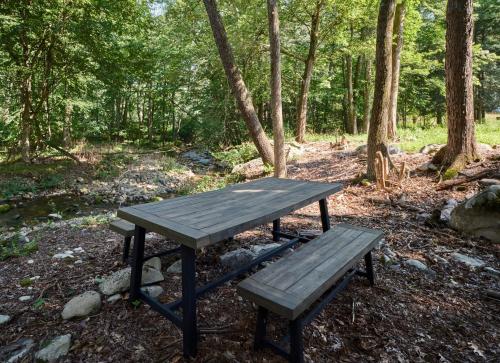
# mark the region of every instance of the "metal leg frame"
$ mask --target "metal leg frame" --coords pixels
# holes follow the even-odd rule
[[[327,199],[321,199],[319,202],[320,212],[321,216],[321,220],[323,232],[329,231],[330,227],[330,223],[328,211],[328,203]]]
[[[268,313],[265,308],[259,307],[257,319],[257,325],[255,337],[255,349],[270,348],[276,353],[286,358],[293,363],[304,363],[304,357],[303,332],[303,327],[312,322],[315,318],[341,291],[345,289],[352,278],[361,273],[357,269],[353,269],[348,272],[340,283],[335,286],[328,292],[324,294],[322,299],[314,308],[310,310],[303,316],[289,322],[289,337],[285,337],[282,341],[290,340],[290,347],[287,351],[283,346],[266,338],[266,329],[268,317]],[[365,257],[365,261],[367,256],[371,256],[370,251]],[[366,273],[361,272],[362,276]],[[367,271],[370,270],[367,266]],[[371,270],[373,274],[373,268]],[[370,274],[367,272],[366,275]]]
[[[140,291],[142,276],[142,269],[144,254],[144,250],[145,236],[146,232],[144,228],[136,225],[135,229],[133,251],[131,269],[130,292],[130,301],[133,302],[141,297],[141,289]]]
[[[274,242],[278,242],[280,239],[280,219],[278,219],[273,221],[273,231],[272,229],[273,240]]]
[[[124,238],[123,254],[122,258],[123,262],[127,262],[129,257],[130,246],[132,237],[129,236]]]

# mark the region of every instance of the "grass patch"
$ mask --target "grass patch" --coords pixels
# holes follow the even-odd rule
[[[244,143],[227,150],[213,153],[212,154],[217,160],[232,167],[239,164],[244,163],[253,159],[257,158],[259,155],[257,149],[253,143]]]
[[[0,182],[0,197],[6,198],[10,198],[17,195],[26,193],[30,192],[34,193],[37,189],[36,184],[25,179],[20,177],[13,177]]]
[[[175,158],[166,156],[164,159],[163,165],[162,167],[163,171],[167,173],[169,172],[180,173],[184,172],[188,170],[188,168],[178,163]]]
[[[11,241],[6,241],[0,242],[0,261],[3,261],[13,257],[27,256],[34,252],[38,251],[38,244],[35,240],[27,243],[20,242],[19,236],[17,236],[10,240]]]
[[[24,278],[20,280],[19,283],[21,287],[28,287],[32,285],[32,280],[29,278]]]
[[[109,221],[109,217],[105,215],[97,215],[95,216],[87,216],[83,218],[81,224],[82,226],[91,227],[97,226],[108,223]]]
[[[179,191],[179,195],[188,195],[200,193],[223,188],[229,185],[237,183],[243,180],[241,176],[234,174],[230,174],[225,176],[210,175],[206,175],[196,180],[191,181],[185,184]]]
[[[104,180],[113,178],[118,177],[121,171],[136,158],[126,154],[106,154],[97,165],[95,171],[95,178],[100,180]]]

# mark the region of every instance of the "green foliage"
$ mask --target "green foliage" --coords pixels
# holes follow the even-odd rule
[[[200,193],[223,188],[229,185],[243,181],[242,177],[238,175],[234,174],[229,174],[225,176],[210,175],[206,175],[197,180],[191,181],[185,184],[179,191],[179,195],[188,195]]]
[[[187,169],[186,167],[180,164],[172,157],[166,157],[164,158],[163,167],[163,171],[167,173],[172,172],[177,173],[186,171]]]
[[[26,256],[38,250],[38,244],[35,240],[27,243],[21,242],[18,236],[8,241],[0,241],[0,261],[3,261],[9,258],[14,257]]]
[[[21,287],[27,287],[32,285],[32,280],[29,278],[24,278],[20,280],[19,283]]]
[[[457,175],[458,177],[458,171],[456,169],[450,168],[446,170],[446,171],[443,175],[443,180],[449,180],[455,178]]]
[[[253,143],[243,143],[243,144],[230,148],[230,149],[218,152],[214,152],[213,155],[219,161],[232,167],[239,164],[244,163],[258,157],[258,152]]]
[[[17,195],[26,193],[31,192],[35,192],[37,189],[35,185],[31,182],[27,181],[25,178],[14,177],[0,182],[0,195],[6,198],[10,198]]]
[[[95,177],[100,180],[105,180],[110,179],[116,177],[120,175],[120,171],[130,163],[134,158],[125,154],[120,153],[118,154],[105,154],[101,161],[98,164],[95,169]]]
[[[45,304],[45,300],[42,298],[38,298],[33,304],[33,308],[37,310],[42,308]]]
[[[8,212],[11,208],[9,204],[0,204],[0,214]]]

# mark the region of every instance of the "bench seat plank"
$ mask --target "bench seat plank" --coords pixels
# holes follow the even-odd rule
[[[290,320],[294,320],[331,287],[350,269],[355,266],[362,257],[374,248],[383,235],[382,231],[372,230],[347,224],[340,224],[306,244],[289,256],[279,260],[241,282],[238,286],[238,293],[251,301]]]
[[[133,237],[135,229],[135,225],[122,219],[117,219],[111,222],[110,223],[109,228],[113,231],[125,237]]]

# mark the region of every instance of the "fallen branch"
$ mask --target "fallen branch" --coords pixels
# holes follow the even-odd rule
[[[80,160],[75,156],[69,152],[60,147],[53,144],[49,142],[46,142],[46,145],[58,151],[62,154],[68,157],[77,162],[77,164],[81,164]]]
[[[491,177],[497,174],[493,170],[489,169],[490,170],[484,170],[477,173],[473,175],[464,177],[463,178],[455,179],[439,183],[435,190],[442,190],[449,189],[455,186],[461,185],[467,183],[480,179],[487,177]]]

